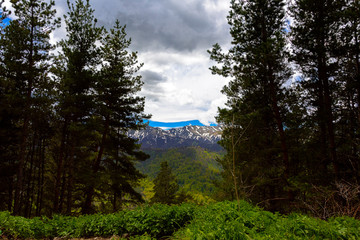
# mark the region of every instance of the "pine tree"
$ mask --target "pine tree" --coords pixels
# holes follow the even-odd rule
[[[140,129],[145,127],[142,120],[150,116],[143,114],[145,97],[136,96],[136,93],[141,90],[143,83],[140,75],[134,76],[143,64],[138,64],[136,52],[128,53],[127,48],[131,45],[131,40],[126,38],[125,27],[120,25],[120,21],[116,21],[115,26],[106,35],[102,41],[102,59],[103,63],[95,85],[96,97],[96,116],[98,129],[100,138],[97,147],[98,151],[92,165],[93,177],[101,173],[105,175],[111,174],[110,184],[112,189],[109,194],[114,195],[113,204],[113,210],[117,209],[117,198],[121,199],[125,194],[141,202],[141,197],[131,186],[144,176],[134,167],[134,161],[145,160],[148,156],[139,150],[139,147],[134,140],[127,136],[127,131]],[[95,184],[89,184],[87,189],[83,212],[88,214],[92,209],[91,204],[93,199],[95,188],[100,186],[99,183]],[[112,172],[116,169],[117,172]]]
[[[42,117],[40,116],[50,105],[50,100],[48,97],[48,92],[52,87],[47,75],[49,67],[49,52],[53,46],[49,43],[50,33],[59,25],[59,19],[55,19],[54,0],[47,3],[40,0],[24,0],[20,1],[13,1],[14,14],[17,18],[10,21],[8,26],[4,27],[2,31],[2,36],[0,39],[3,80],[4,91],[6,96],[5,104],[7,104],[6,108],[11,109],[12,113],[10,122],[17,126],[21,126],[21,134],[17,136],[17,140],[15,153],[17,166],[14,198],[14,206],[13,210],[14,214],[21,214],[21,207],[28,207],[29,203],[24,198],[25,188],[25,184],[29,183],[27,191],[30,195],[29,185],[32,184],[25,180],[26,174],[33,175],[32,164],[33,158],[30,158],[30,169],[27,174],[26,161],[28,161],[31,150],[31,146],[35,146],[32,137],[37,134],[34,130],[35,121]]]
[[[239,195],[246,195],[245,191],[246,187],[254,186],[250,198],[257,202],[267,199],[293,199],[292,193],[288,191],[287,197],[283,189],[288,188],[288,180],[290,176],[290,166],[289,151],[285,129],[286,112],[285,107],[285,92],[284,83],[289,79],[290,75],[286,60],[287,56],[285,49],[285,33],[284,2],[280,0],[268,0],[238,1],[232,0],[228,21],[232,38],[232,46],[228,53],[223,53],[220,46],[216,44],[210,53],[212,59],[218,62],[221,66],[211,68],[213,73],[232,78],[228,86],[225,86],[222,92],[228,97],[227,108],[220,109],[217,120],[225,126],[222,143],[223,147],[227,150],[227,154],[221,163],[225,171],[229,171],[228,176],[232,176],[234,184],[239,183]]]
[[[94,134],[93,127],[93,119],[92,115],[95,110],[95,105],[93,93],[96,77],[96,68],[100,63],[100,48],[96,45],[101,39],[103,28],[96,26],[97,21],[94,16],[89,1],[76,0],[75,4],[68,2],[69,11],[65,17],[67,36],[65,40],[60,41],[61,52],[58,57],[54,71],[58,85],[58,100],[57,113],[60,127],[57,139],[59,139],[57,150],[58,152],[56,160],[56,174],[54,186],[53,209],[56,212],[63,212],[70,213],[74,201],[73,197],[74,189],[76,184],[83,184],[87,181],[91,181],[87,167],[90,164],[93,145]],[[77,200],[84,201],[80,197],[77,193]],[[74,174],[75,172],[79,173],[76,180]],[[66,202],[66,210],[63,208]]]
[[[336,147],[336,127],[334,123],[336,121],[335,104],[336,99],[335,93],[339,86],[336,81],[339,69],[338,54],[340,43],[337,36],[340,31],[341,22],[340,19],[341,13],[344,9],[344,1],[340,0],[333,1],[327,0],[318,1],[312,0],[297,0],[290,7],[292,16],[294,20],[294,25],[291,29],[291,39],[293,46],[294,60],[300,67],[303,74],[302,86],[310,104],[309,108],[314,108],[315,110],[307,116],[307,120],[317,124],[312,124],[313,128],[313,145],[315,149],[311,150],[316,161],[317,165],[311,168],[318,173],[319,181],[323,181],[328,182],[327,178],[328,174],[333,175],[335,179],[339,177],[339,165]],[[331,163],[333,171],[329,173],[327,168]]]
[[[7,79],[5,73],[6,66],[4,60],[4,48],[0,46],[0,117],[0,160],[1,158],[0,167],[0,209],[11,211],[12,207],[14,180],[13,179],[16,173],[16,144],[17,140],[16,136],[20,133],[20,129],[17,128],[13,120],[17,117],[11,109],[8,95],[9,91],[7,85]],[[0,1],[0,36],[5,35],[6,19],[10,13],[3,5],[4,1]],[[2,42],[1,38],[0,42]]]
[[[360,167],[359,154],[360,148],[358,143],[360,139],[358,134],[360,129],[360,2],[356,0],[348,0],[345,9],[341,15],[341,22],[339,48],[337,53],[338,57],[339,69],[337,79],[336,103],[338,116],[337,123],[337,151],[341,178],[351,182],[360,182]]]
[[[171,169],[168,164],[167,161],[161,163],[160,167],[160,171],[154,180],[154,190],[155,194],[151,200],[151,202],[156,203],[171,204],[175,202],[176,191],[177,192],[179,188],[178,184],[177,184],[175,176],[172,173]]]

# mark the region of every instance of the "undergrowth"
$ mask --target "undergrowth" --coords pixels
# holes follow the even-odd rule
[[[162,238],[171,239],[299,239],[360,239],[360,221],[348,217],[332,218],[326,221],[294,213],[286,216],[262,210],[242,200],[239,211],[236,202],[223,202],[201,206],[190,204],[185,204],[178,206],[157,205],[141,207],[134,210],[123,211],[113,214],[103,215],[99,214],[74,217],[56,215],[51,219],[46,217],[29,219],[11,216],[8,212],[0,212],[0,238],[39,239],[59,237],[64,238],[75,238],[125,236],[129,239],[158,239]]]

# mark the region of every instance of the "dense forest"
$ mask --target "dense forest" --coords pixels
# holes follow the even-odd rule
[[[121,208],[125,202],[143,202],[141,195],[134,190],[139,179],[144,177],[134,166],[135,162],[147,159],[148,155],[139,150],[139,145],[125,134],[131,129],[142,129],[143,119],[150,117],[144,114],[144,99],[136,94],[143,84],[140,76],[136,74],[142,65],[137,60],[137,53],[127,51],[131,41],[126,37],[125,28],[117,20],[111,30],[98,25],[89,2],[80,0],[73,3],[68,2],[68,11],[65,18],[67,36],[53,47],[50,43],[50,34],[60,25],[60,19],[55,18],[54,1],[30,0],[12,1],[13,13],[5,9],[1,2],[0,78],[0,209],[9,211],[16,215],[27,216],[60,214],[91,213],[98,211],[111,212]],[[10,22],[5,20],[10,14],[15,17]]]
[[[221,90],[228,98],[227,107],[219,109],[217,120],[224,128],[221,144],[226,151],[225,156],[218,158],[221,179],[216,182],[216,200],[245,199],[273,211],[304,211],[323,218],[339,215],[359,216],[360,166],[360,2],[356,0],[231,0],[228,21],[232,38],[231,48],[225,51],[217,43],[208,52],[217,65],[211,68],[212,73],[230,78],[229,84]],[[135,167],[137,162],[146,160],[149,156],[141,150],[136,141],[126,136],[128,131],[144,128],[143,120],[151,117],[144,113],[145,98],[138,95],[143,83],[138,72],[143,65],[137,61],[137,53],[128,51],[131,41],[126,35],[125,28],[117,20],[110,30],[98,25],[89,1],[77,0],[73,3],[68,2],[68,11],[64,17],[67,36],[54,46],[50,44],[50,35],[62,22],[55,15],[55,1],[29,0],[12,1],[13,14],[0,1],[0,210],[27,217],[58,214],[87,214],[97,212],[117,212],[124,204],[144,202],[143,196],[135,189],[144,175]],[[174,150],[171,157],[176,159],[180,153]],[[205,176],[213,177],[209,171]]]
[[[220,162],[224,170],[222,176],[223,181],[220,185],[223,199],[248,199],[271,210],[285,211],[304,210],[324,218],[337,214],[357,215],[359,210],[360,148],[360,2],[356,0],[296,0],[292,1],[272,0],[258,0],[238,1],[232,0],[228,19],[232,41],[231,49],[223,51],[218,43],[209,51],[211,58],[219,64],[211,68],[212,73],[231,78],[230,83],[221,90],[228,98],[227,107],[219,110],[218,122],[226,126],[221,144],[227,151],[227,155]]]
[[[220,152],[212,152],[199,147],[181,147],[183,148],[161,149],[147,149],[143,150],[151,157],[148,160],[138,163],[137,168],[151,179],[155,178],[159,171],[161,162],[167,161],[177,179],[177,182],[183,191],[203,194],[207,196],[211,196],[215,194],[215,187],[214,182],[217,180],[221,180],[219,174],[221,170],[220,166],[216,161],[216,159],[221,158],[223,154]]]

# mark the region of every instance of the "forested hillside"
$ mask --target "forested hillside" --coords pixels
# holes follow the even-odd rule
[[[222,154],[217,152],[211,152],[199,147],[188,147],[186,148],[158,149],[149,150],[151,149],[143,150],[151,157],[147,160],[137,164],[137,168],[143,173],[150,177],[153,180],[158,173],[160,168],[160,163],[167,161],[177,179],[178,184],[183,190],[202,193],[209,196],[215,192],[214,180],[220,180],[220,173],[221,169],[216,159],[222,156]]]

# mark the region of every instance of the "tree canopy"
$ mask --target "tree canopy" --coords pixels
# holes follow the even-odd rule
[[[217,43],[209,52],[211,58],[219,64],[211,68],[212,72],[232,79],[222,92],[228,97],[227,106],[219,110],[218,121],[225,126],[221,144],[227,151],[227,155],[219,161],[223,168],[222,181],[219,185],[219,195],[223,198],[246,198],[274,210],[286,210],[294,207],[319,212],[325,202],[335,193],[339,196],[338,206],[346,207],[343,203],[348,196],[343,196],[338,186],[353,186],[358,184],[359,168],[359,93],[356,82],[359,82],[359,2],[339,0],[333,1],[298,0],[290,2],[279,0],[232,0],[228,20],[233,45],[225,54]]]
[[[36,215],[50,215],[54,213],[73,214],[78,212],[87,213],[98,211],[112,212],[117,210],[127,203],[142,201],[141,195],[134,190],[139,179],[144,177],[134,166],[136,162],[145,160],[149,157],[140,150],[136,140],[129,138],[126,133],[131,129],[137,130],[144,127],[142,120],[150,117],[144,113],[144,98],[136,96],[143,84],[141,77],[137,72],[142,66],[137,60],[137,53],[128,51],[131,41],[126,36],[125,27],[116,21],[113,28],[107,29],[98,25],[89,1],[78,0],[73,3],[67,2],[69,10],[65,15],[66,37],[57,43],[59,53],[51,56],[50,51],[55,48],[49,42],[51,33],[59,26],[60,20],[55,18],[54,1],[47,2],[40,0],[23,0],[12,2],[13,14],[1,7],[2,23],[6,16],[16,16],[9,23],[1,25],[0,78],[0,99],[1,169],[0,209],[28,217]]]

